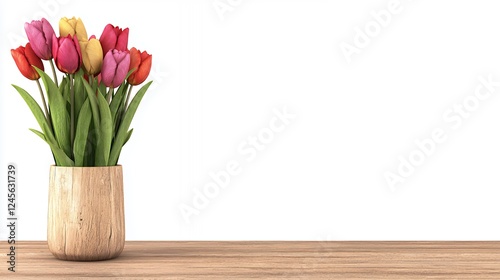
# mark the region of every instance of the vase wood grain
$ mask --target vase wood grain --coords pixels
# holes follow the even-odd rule
[[[119,256],[124,247],[125,239],[123,183],[122,166],[96,167],[67,167],[51,166],[50,171],[49,199],[47,237],[49,249],[56,258],[64,260],[83,261],[91,261],[111,259]]]

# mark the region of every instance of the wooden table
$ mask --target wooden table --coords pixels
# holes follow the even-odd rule
[[[16,261],[16,273],[7,271],[7,241],[2,242],[0,279],[107,279],[115,277],[123,279],[321,279],[500,279],[500,242],[282,242],[195,242],[173,241],[145,242],[131,241],[127,243],[121,256],[113,260],[97,262],[77,262],[61,261],[54,258],[48,250],[45,242],[17,242]]]

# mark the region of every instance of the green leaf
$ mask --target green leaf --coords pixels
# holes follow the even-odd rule
[[[123,145],[123,146],[128,142],[132,135],[133,131],[133,129],[132,129],[128,131],[125,141]]]
[[[110,107],[112,114],[116,114],[116,112],[122,100],[126,93],[126,86],[120,86],[114,95],[112,100],[110,104]]]
[[[92,110],[93,118],[93,122],[96,130],[99,131],[100,120],[98,102],[97,97],[95,93],[91,87],[86,81],[82,81],[85,88],[87,92],[88,98],[89,99]],[[97,135],[97,138],[99,138],[99,135]]]
[[[92,135],[95,140],[95,144],[94,157],[94,166],[104,166],[108,165],[109,157],[109,149],[107,155],[101,154],[106,150],[105,148],[107,139],[103,141],[101,133],[101,114],[100,103],[99,99],[104,98],[102,94],[98,93],[97,96],[87,81],[83,80],[83,84],[86,89],[89,101],[91,106],[93,118],[93,130],[94,134]],[[107,107],[109,108],[106,101],[105,102]],[[107,121],[103,123],[107,125]]]
[[[128,86],[120,86],[118,90],[112,100],[110,105],[110,109],[113,122],[113,126],[114,130],[113,136],[115,137],[116,134],[118,130],[119,119],[122,115],[121,112],[123,109],[127,90]]]
[[[95,166],[95,155],[97,139],[96,138],[96,131],[93,123],[91,122],[88,135],[86,148],[85,151],[84,166]]]
[[[87,98],[87,96],[83,83],[84,78],[83,77],[83,71],[84,70],[80,69],[81,70],[74,74],[74,82],[75,102],[75,116],[79,116],[80,115],[80,111],[83,105]]]
[[[52,119],[52,123],[55,137],[59,146],[64,152],[67,156],[71,158],[72,154],[70,136],[70,117],[66,108],[67,102],[60,93],[58,87],[46,73],[39,69],[36,69],[43,81],[47,93],[49,106],[51,114]]]
[[[106,87],[103,82],[101,82],[98,87],[100,93],[104,95],[106,92]]]
[[[18,92],[25,101],[28,106],[32,112],[40,127],[44,133],[41,135],[44,135],[43,139],[48,143],[51,149],[55,159],[56,165],[61,166],[73,166],[74,164],[72,160],[58,147],[57,142],[52,132],[49,127],[48,122],[44,115],[42,110],[38,104],[33,98],[30,94],[23,89],[15,85],[13,86]],[[42,136],[36,132],[38,136]]]
[[[119,124],[119,128],[115,139],[112,147],[109,161],[109,165],[116,165],[121,152],[121,150],[127,138],[128,131],[131,123],[139,105],[147,90],[152,82],[149,82],[143,86],[137,93],[134,97],[125,113],[121,123]]]
[[[54,144],[47,140],[45,136],[42,132],[32,129],[29,130],[33,132],[37,135],[49,145],[54,156],[55,161],[57,166],[74,166],[74,162],[65,154],[63,150],[62,150]]]
[[[25,101],[38,123],[41,129],[42,128],[43,130],[44,124],[48,129],[48,122],[42,110],[39,105],[28,92],[23,89],[22,88],[15,85],[12,85],[18,92]],[[44,131],[47,134],[52,132],[50,131]]]
[[[92,114],[89,99],[87,99],[83,105],[80,111],[76,128],[75,138],[73,150],[75,162],[75,166],[84,166],[84,161],[86,154],[86,149],[90,124],[92,120]]]
[[[29,130],[36,134],[38,136],[43,140],[46,142],[47,142],[47,141],[44,134],[41,132],[37,130],[33,129],[30,128]]]
[[[129,71],[124,81],[119,87],[117,93],[118,95],[118,93],[122,94],[119,101],[119,105],[113,118],[115,130],[115,136],[118,130],[124,114],[127,98],[129,87],[133,87],[132,86],[126,82],[128,78],[136,69],[137,68],[134,68]]]
[[[70,94],[68,81],[68,77],[67,76],[63,77],[63,78],[59,87],[60,94],[63,96],[64,100],[66,100],[68,103],[70,100]]]
[[[107,166],[109,161],[110,152],[111,148],[113,133],[111,114],[108,104],[103,95],[98,94],[98,104],[100,116],[100,136],[97,140],[95,166]]]

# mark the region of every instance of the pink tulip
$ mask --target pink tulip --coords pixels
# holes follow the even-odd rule
[[[55,60],[57,67],[60,71],[65,73],[72,74],[78,71],[81,65],[82,61],[80,46],[77,37],[69,35],[65,37],[56,38],[54,34],[52,41],[52,54]]]
[[[24,26],[28,39],[33,50],[38,57],[44,60],[52,59],[52,39],[55,33],[52,27],[48,21],[44,17],[40,20],[34,20],[30,23],[25,23],[25,26]]]
[[[103,49],[103,53],[106,54],[109,50],[116,49],[122,51],[128,50],[127,46],[128,44],[129,28],[121,29],[117,26],[115,28],[112,24],[107,24],[99,40]]]
[[[130,63],[130,54],[126,51],[122,51],[114,49],[108,51],[105,55],[101,71],[102,82],[108,87],[116,88],[124,81],[129,69]]]

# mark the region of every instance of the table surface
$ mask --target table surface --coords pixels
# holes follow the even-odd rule
[[[326,242],[280,241],[223,241],[128,241],[121,256],[113,260],[94,262],[74,262],[55,259],[48,250],[46,242],[30,241],[16,241],[16,273],[9,272],[7,260],[7,242],[2,240],[0,279],[107,279],[115,277],[119,279],[500,279],[500,242],[402,242],[330,241]]]

